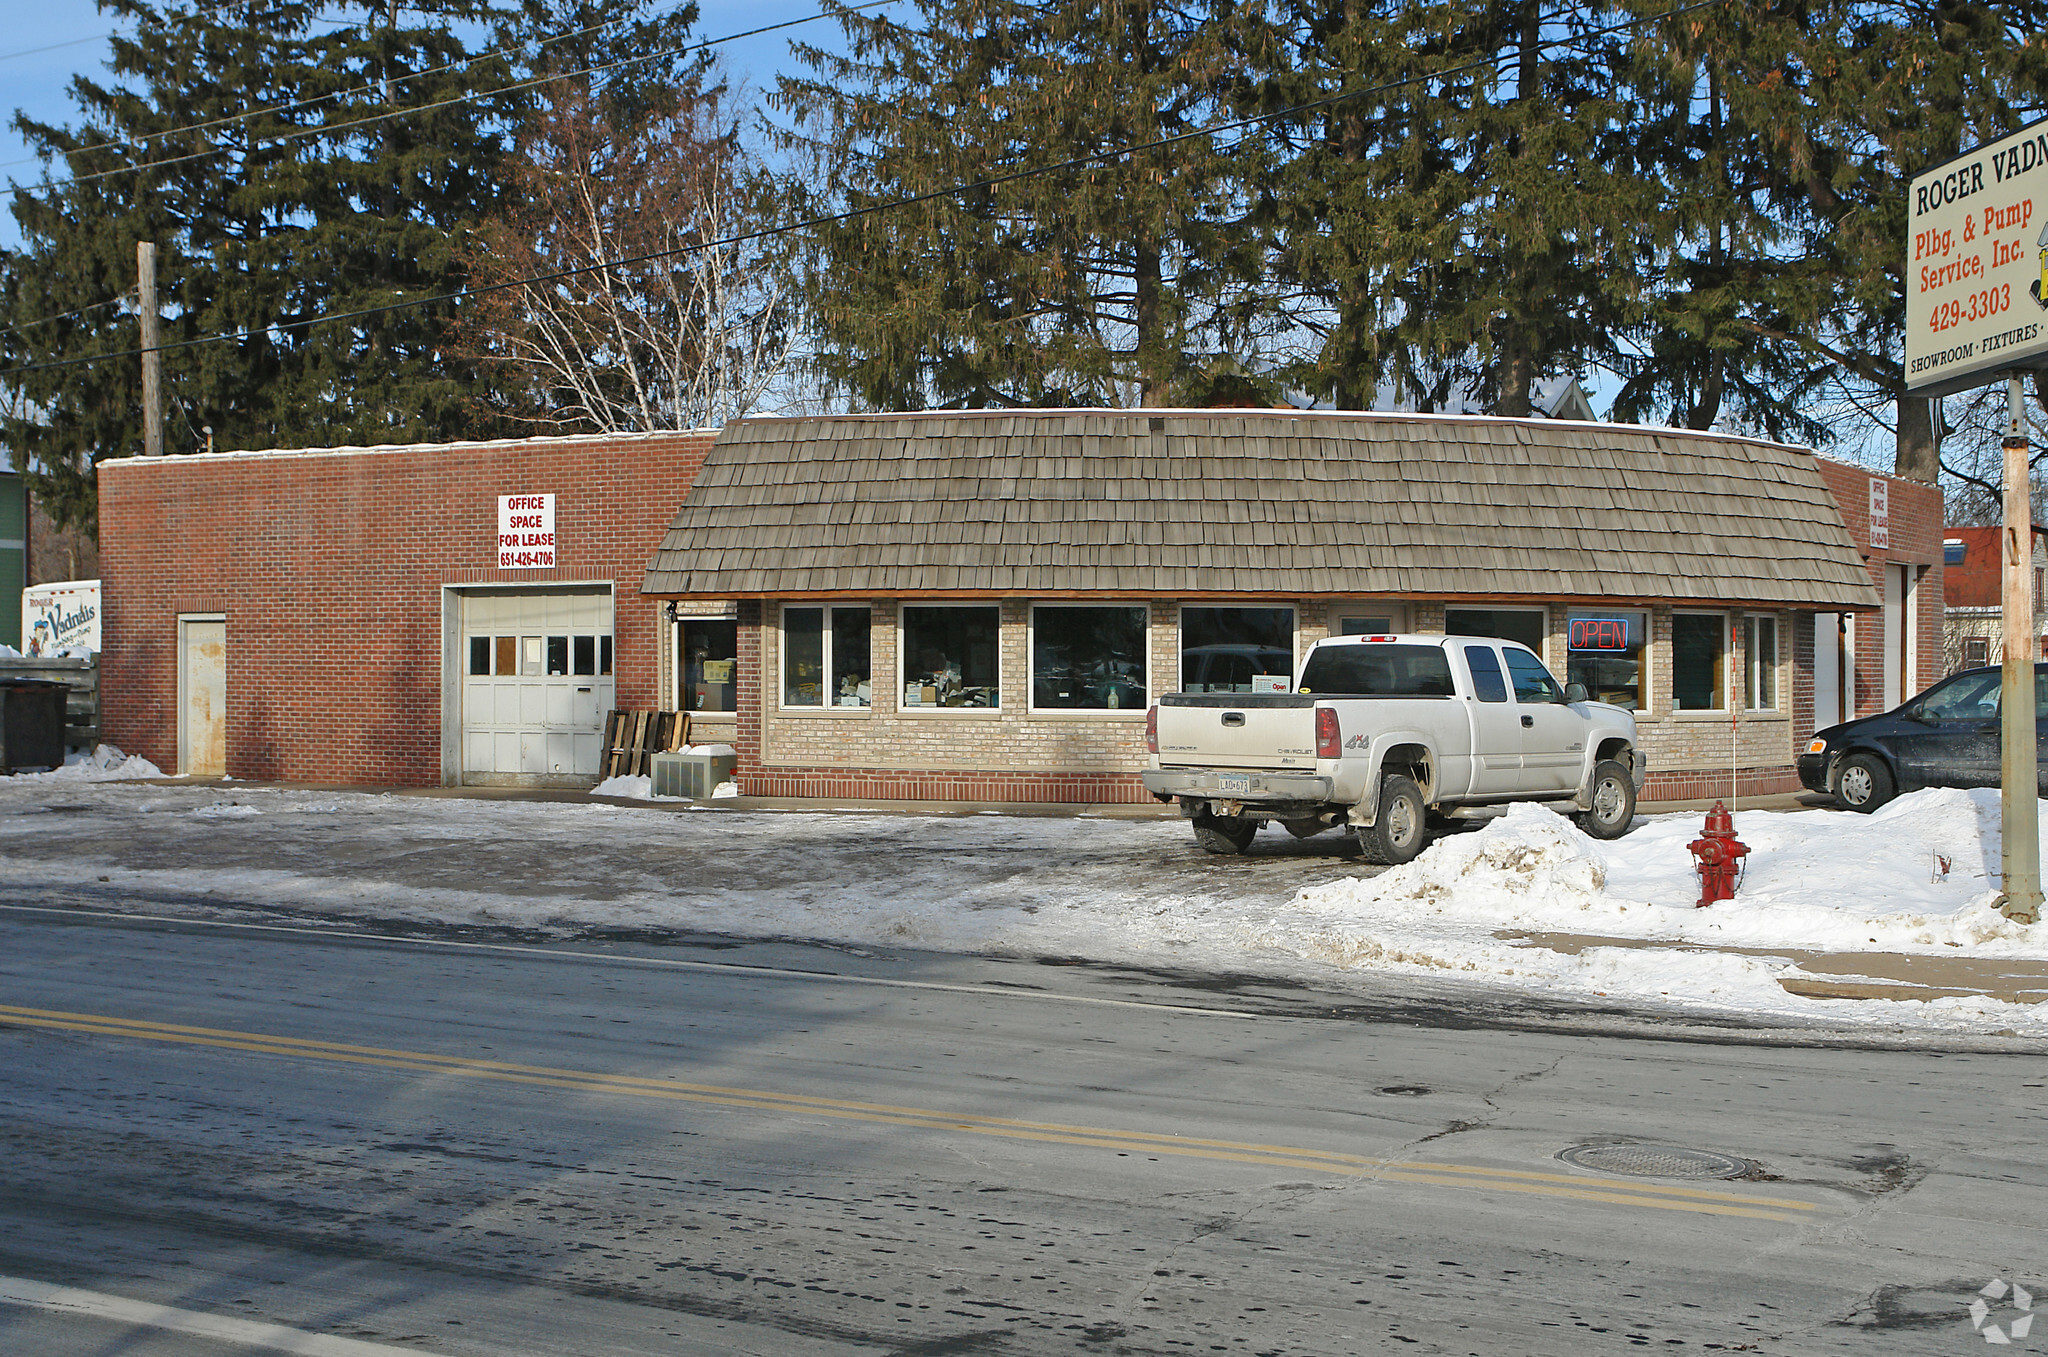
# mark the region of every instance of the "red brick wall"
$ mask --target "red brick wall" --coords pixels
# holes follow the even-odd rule
[[[621,707],[657,707],[658,611],[638,594],[645,568],[716,436],[702,432],[610,438],[559,438],[419,447],[135,458],[99,467],[101,568],[104,583],[103,722],[105,739],[170,771],[176,763],[177,618],[182,612],[226,615],[227,771],[240,778],[430,785],[442,781],[442,585],[609,581],[614,587],[617,700]],[[521,492],[556,495],[557,567],[545,570],[499,570],[496,565],[497,496]]]
[[[1926,568],[1917,585],[1917,626],[1914,640],[1915,674],[1900,697],[1908,697],[1940,678],[1944,583],[1942,544],[1944,534],[1942,497],[1937,487],[1875,472],[1818,457],[1816,463],[1863,558],[1873,586],[1882,598],[1886,564],[1903,564]],[[1855,716],[1870,715],[1885,710],[1883,684],[1887,639],[1880,612],[1860,613],[1857,623]],[[1869,483],[1876,478],[1888,481],[1889,547],[1873,548],[1869,536]]]

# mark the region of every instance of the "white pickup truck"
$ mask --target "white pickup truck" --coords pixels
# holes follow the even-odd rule
[[[1462,636],[1368,635],[1325,639],[1310,647],[1293,693],[1180,693],[1163,695],[1148,714],[1147,740],[1153,757],[1143,783],[1158,800],[1177,800],[1202,847],[1217,853],[1243,853],[1262,822],[1274,821],[1301,838],[1341,825],[1355,833],[1364,856],[1382,863],[1408,862],[1425,847],[1431,816],[1477,819],[1512,801],[1541,801],[1572,814],[1595,837],[1615,839],[1629,829],[1645,771],[1633,716],[1624,708],[1589,700],[1580,685],[1560,686],[1533,652],[1515,642]]]

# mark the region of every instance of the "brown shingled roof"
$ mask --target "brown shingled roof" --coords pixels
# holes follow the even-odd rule
[[[649,567],[643,592],[658,596],[743,597],[817,594],[1102,595],[1156,597],[1247,593],[1295,597],[1375,594],[1668,598],[1856,608],[1877,606],[1867,573],[1809,451],[1753,440],[1645,428],[1550,421],[1307,412],[1034,410],[739,420],[724,428]]]

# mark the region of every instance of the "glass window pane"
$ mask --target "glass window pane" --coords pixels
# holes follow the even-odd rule
[[[492,638],[485,636],[473,636],[470,641],[470,652],[468,672],[471,675],[490,675],[492,666]]]
[[[510,636],[495,637],[495,673],[499,675],[513,675],[517,673],[517,638]]]
[[[737,623],[733,620],[686,620],[681,623],[683,707],[690,711],[727,712],[736,711],[736,691]]]
[[[1673,681],[1673,708],[1679,710],[1724,710],[1726,701],[1725,621],[1718,615],[1676,614],[1673,618],[1672,663]]]
[[[1000,611],[997,607],[907,606],[903,609],[901,630],[903,687],[902,704],[905,708],[960,707],[996,708],[1000,705],[999,674]]]
[[[1145,607],[1070,607],[1050,606],[1033,609],[1032,704],[1041,708],[1102,710],[1142,708],[1147,704],[1146,671],[1147,611]]]
[[[864,607],[832,609],[833,627],[831,653],[834,702],[839,707],[871,707],[870,656],[870,612]]]
[[[1647,634],[1647,615],[1641,612],[1573,611],[1567,617],[1567,681],[1582,684],[1592,699],[1637,711],[1645,705],[1642,662]]]
[[[1287,691],[1292,685],[1294,650],[1294,612],[1293,608],[1183,607],[1181,613],[1181,680],[1183,692],[1220,692]]]
[[[575,675],[582,676],[596,675],[596,637],[589,634],[573,637],[573,671]]]
[[[1747,666],[1750,678],[1746,685],[1749,707],[1753,710],[1773,710],[1777,707],[1776,686],[1778,651],[1776,618],[1764,616],[1748,618],[1747,653]]]
[[[1507,685],[1495,650],[1490,647],[1465,646],[1464,653],[1473,680],[1475,694],[1480,702],[1503,703],[1507,701]]]
[[[824,706],[824,609],[816,607],[783,609],[783,706]]]
[[[1387,614],[1373,615],[1348,615],[1339,617],[1333,635],[1369,635],[1388,634],[1394,631],[1393,617]]]
[[[613,673],[613,650],[614,638],[608,634],[604,634],[599,637],[599,664],[598,675],[607,677]]]
[[[1535,656],[1518,648],[1503,648],[1501,653],[1511,678],[1516,701],[1525,704],[1558,703],[1562,701],[1562,689]]]
[[[1980,674],[1967,675],[1937,687],[1920,704],[1921,715],[1930,722],[1995,720],[1999,713],[2002,675],[1995,670]]]
[[[546,674],[551,675],[567,675],[569,671],[569,636],[548,636],[546,652]]]
[[[1540,654],[1543,648],[1544,614],[1541,610],[1449,608],[1446,612],[1446,632],[1451,635],[1489,637],[1515,641]]]
[[[542,673],[543,655],[543,638],[539,636],[526,636],[520,638],[520,672],[522,676],[537,676]]]

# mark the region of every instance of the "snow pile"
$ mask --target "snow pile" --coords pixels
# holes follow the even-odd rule
[[[1699,889],[1687,844],[1701,832],[1701,816],[1675,815],[1646,821],[1618,842],[1593,841],[1563,817],[1535,805],[1519,805],[1475,833],[1446,837],[1409,864],[1372,878],[1303,891],[1296,904],[1327,919],[1402,928],[1449,927],[1572,933],[1729,946],[1839,951],[1968,949],[2001,956],[2046,954],[2030,927],[2009,922],[1993,908],[1999,852],[1999,808],[1996,790],[1936,789],[1905,795],[1870,817],[1814,812],[1743,812],[1734,817],[1738,836],[1750,849],[1735,899],[1697,909]],[[1936,879],[1940,860],[1947,863],[1946,879]]]
[[[145,757],[125,755],[115,746],[100,743],[91,754],[70,753],[60,769],[29,773],[16,773],[8,781],[16,783],[39,782],[104,782],[164,777],[162,771]]]

